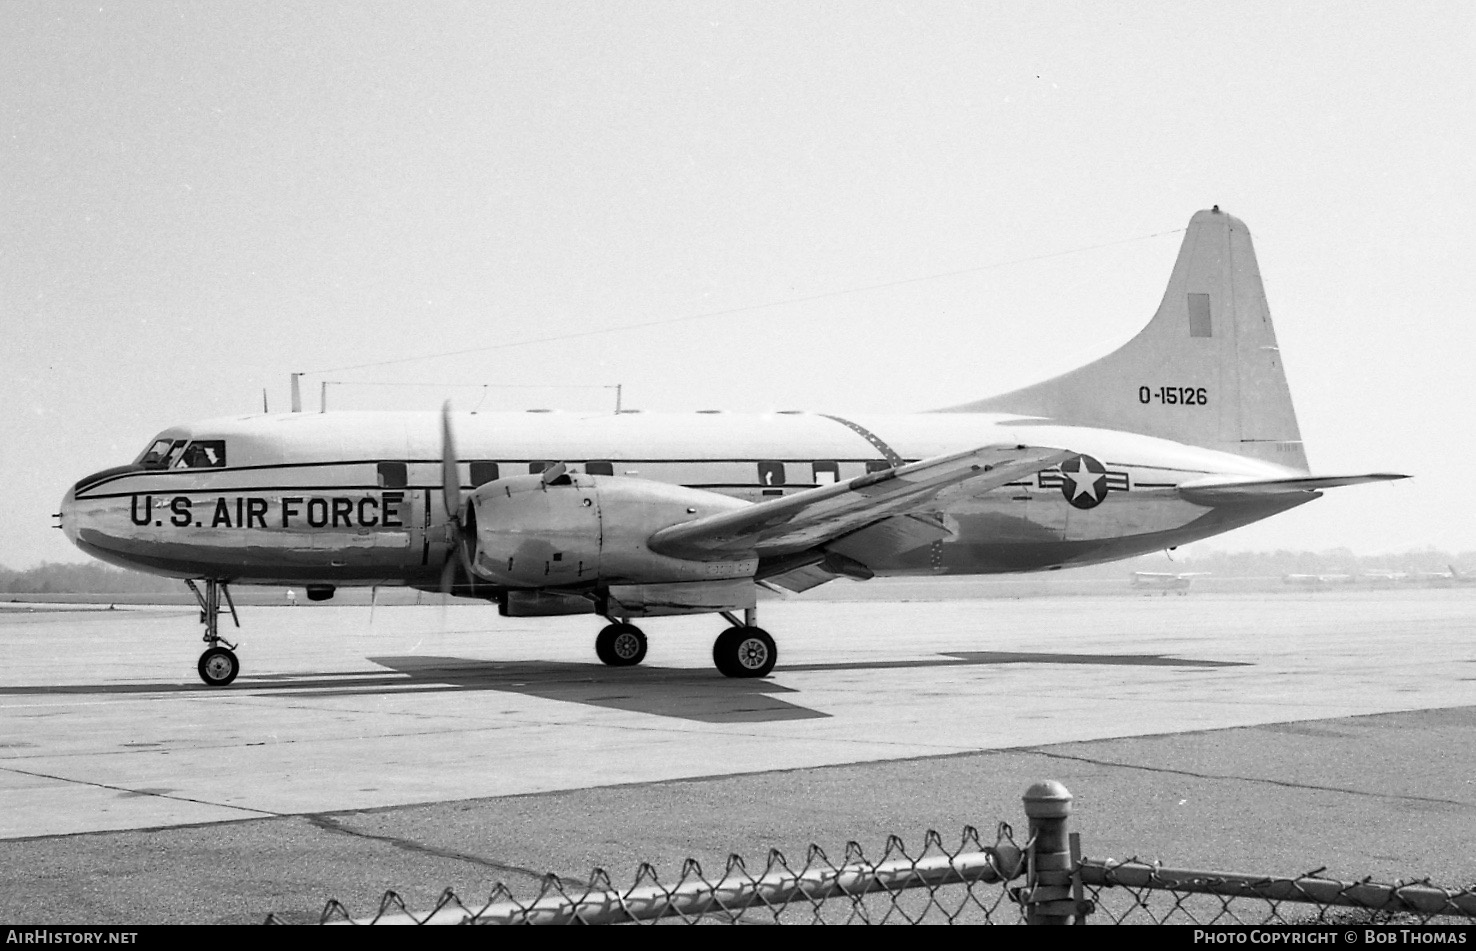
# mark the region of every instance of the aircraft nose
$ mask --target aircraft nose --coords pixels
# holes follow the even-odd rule
[[[57,515],[59,521],[57,527],[61,528],[69,541],[75,545],[78,540],[78,513],[76,499],[76,490],[75,486],[67,490],[63,497]]]
[[[151,541],[147,536],[149,522],[158,523],[158,513],[153,511],[153,496],[139,494],[97,493],[100,475],[94,474],[72,486],[61,499],[58,525],[72,544],[88,555],[121,567],[137,569],[147,563]]]

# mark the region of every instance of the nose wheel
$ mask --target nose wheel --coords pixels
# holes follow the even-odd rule
[[[618,667],[639,665],[646,655],[648,646],[646,636],[638,627],[627,623],[613,622],[598,633],[596,640],[596,653],[600,660],[608,666]]]
[[[209,645],[199,658],[197,669],[202,681],[208,686],[221,687],[231,684],[239,673],[240,663],[234,651],[235,646],[226,641],[218,634],[222,595],[236,628],[240,626],[238,617],[226,583],[213,579],[204,579],[205,591],[201,592],[193,580],[185,580],[187,585],[196,597],[201,609],[200,619],[206,630],[202,639]]]
[[[239,671],[239,661],[235,653],[229,649],[221,647],[212,647],[203,652],[198,663],[198,672],[203,682],[211,686],[224,686],[230,684],[236,677]]]

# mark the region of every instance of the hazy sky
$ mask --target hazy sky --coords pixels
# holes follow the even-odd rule
[[[312,407],[322,380],[430,383],[421,388],[332,387],[334,407],[435,407],[448,394],[464,409],[610,406],[608,393],[573,386],[623,384],[625,405],[649,410],[793,408],[858,413],[944,407],[1034,381],[1104,353],[1133,334],[1156,309],[1189,216],[1216,203],[1251,227],[1310,459],[1318,472],[1413,472],[1405,484],[1353,488],[1209,543],[1218,548],[1476,549],[1476,496],[1459,480],[1476,468],[1470,416],[1476,333],[1472,163],[1476,18],[1469,0],[1445,3],[536,2],[5,2],[0,5],[0,402],[1,566],[85,558],[48,526],[67,485],[86,473],[128,461],[166,425],[212,416],[286,407],[289,374],[719,312],[739,312],[654,327],[305,378]],[[540,390],[447,389],[449,383],[551,385]]]

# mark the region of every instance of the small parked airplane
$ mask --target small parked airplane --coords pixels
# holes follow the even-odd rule
[[[1206,576],[1208,572],[1182,572],[1178,573],[1162,572],[1149,572],[1139,571],[1132,574],[1132,585],[1136,588],[1166,592],[1172,590],[1182,593],[1188,590],[1192,583],[1192,578]]]
[[[1428,585],[1467,585],[1476,584],[1476,576],[1462,572],[1452,563],[1446,572],[1417,572],[1407,576],[1406,580]]]
[[[1112,354],[1046,382],[953,408],[912,415],[555,413],[299,413],[223,418],[167,429],[131,464],[86,476],[65,493],[59,525],[78,547],[104,561],[185,580],[200,601],[207,645],[197,668],[206,685],[224,686],[237,677],[239,658],[219,634],[219,615],[234,610],[228,585],[302,585],[311,600],[330,598],[337,586],[401,585],[489,600],[507,617],[592,614],[608,620],[594,642],[598,657],[611,666],[638,664],[646,654],[647,639],[632,618],[715,612],[729,623],[712,648],[716,668],[731,677],[764,677],[778,658],[774,640],[756,624],[756,584],[799,592],[834,579],[1036,571],[1109,561],[1186,544],[1304,504],[1326,488],[1403,478],[1398,474],[1313,475],[1308,468],[1248,229],[1217,208],[1193,215],[1158,312],[1138,335]]]
[[[1306,587],[1315,587],[1328,585],[1355,584],[1358,580],[1356,576],[1345,573],[1309,574],[1301,573],[1295,573],[1283,576],[1284,583]]]

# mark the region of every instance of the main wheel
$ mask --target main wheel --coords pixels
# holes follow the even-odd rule
[[[766,631],[756,627],[732,627],[722,632],[714,643],[713,652],[714,663],[718,670],[727,677],[740,678],[757,678],[766,676],[772,671],[777,660],[777,648],[772,638]]]
[[[615,667],[631,666],[639,664],[646,656],[648,644],[645,634],[636,626],[617,622],[602,629],[596,637],[596,654],[604,664]]]
[[[209,686],[223,687],[230,684],[236,677],[239,672],[239,660],[231,650],[219,647],[213,647],[202,653],[198,663],[198,672],[203,682]]]

